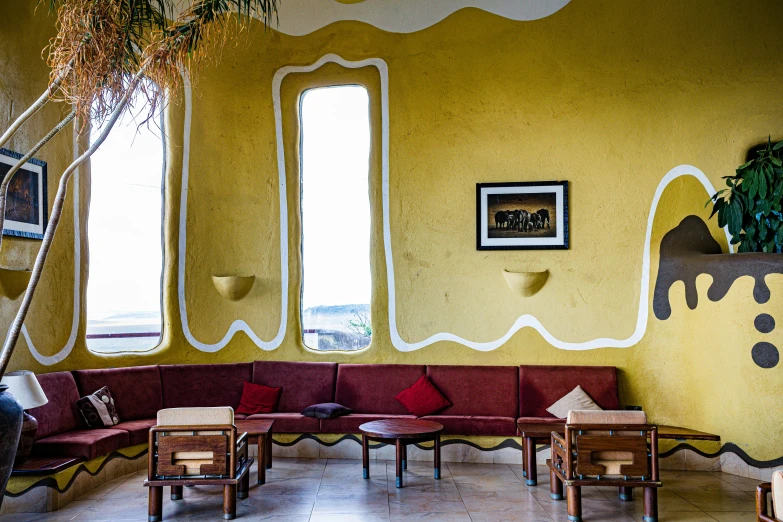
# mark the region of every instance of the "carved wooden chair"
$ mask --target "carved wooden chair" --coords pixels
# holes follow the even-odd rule
[[[773,473],[771,482],[761,484],[757,487],[756,500],[756,504],[757,522],[779,522],[783,521],[783,471],[778,470]],[[768,504],[767,500],[770,493],[772,498],[772,512],[768,513]]]
[[[149,501],[148,522],[162,521],[162,501],[163,487],[171,486],[171,500],[181,500],[183,496],[183,486],[223,485],[223,518],[229,520],[236,517],[236,498],[247,498],[249,489],[249,469],[254,460],[248,456],[247,433],[237,436],[233,409],[229,407],[221,408],[177,408],[160,410],[157,415],[157,425],[151,428],[149,436],[149,455],[148,478],[143,484],[149,488]]]
[[[618,486],[621,500],[632,500],[633,487],[644,488],[644,522],[656,522],[658,518],[657,509],[657,488],[661,486],[658,468],[658,450],[657,427],[648,425],[645,413],[638,411],[569,411],[564,435],[551,434],[551,459],[546,461],[550,471],[551,499],[562,500],[565,485],[567,496],[569,521],[582,522],[581,486]]]

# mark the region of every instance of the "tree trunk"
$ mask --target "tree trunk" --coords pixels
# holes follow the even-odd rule
[[[40,249],[37,255],[28,286],[20,307],[6,337],[0,357],[0,378],[4,375],[17,342],[34,294],[38,284],[61,217],[67,190],[68,182],[77,168],[93,154],[105,140],[127,105],[143,74],[143,70],[137,73],[120,102],[105,125],[104,129],[99,136],[80,157],[73,161],[61,176],[49,221]]]
[[[67,74],[64,74],[57,77],[42,95],[23,113],[17,118],[0,138],[0,147],[4,146],[21,126],[33,115],[49,101],[53,95],[58,89]],[[67,70],[70,71],[70,66]]]
[[[47,143],[61,130],[74,119],[75,115],[73,110],[66,118],[61,121],[40,141],[8,171],[0,184],[0,247],[2,243],[3,236],[2,231],[4,227],[5,213],[8,186],[15,173],[26,163]]]

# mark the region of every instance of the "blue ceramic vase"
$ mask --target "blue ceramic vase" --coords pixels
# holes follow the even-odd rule
[[[22,407],[14,397],[7,390],[7,385],[0,384],[0,507],[2,503],[3,496],[7,483],[12,471],[22,426],[23,416],[23,411]]]

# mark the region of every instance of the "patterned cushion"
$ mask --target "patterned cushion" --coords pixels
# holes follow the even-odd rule
[[[79,399],[76,404],[78,410],[81,414],[87,426],[91,428],[100,428],[111,427],[119,423],[120,421],[115,408],[114,401],[109,391],[108,387],[104,386],[92,394]]]

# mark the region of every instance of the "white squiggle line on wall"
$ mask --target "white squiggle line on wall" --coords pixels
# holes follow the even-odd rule
[[[41,364],[47,366],[53,365],[62,361],[71,353],[77,338],[80,314],[80,300],[81,252],[79,212],[80,207],[79,202],[80,197],[79,186],[80,171],[78,166],[73,176],[74,209],[73,213],[74,241],[74,279],[73,302],[73,316],[71,330],[68,340],[61,350],[54,354],[49,356],[42,355],[35,347],[24,323],[21,332],[33,357]],[[73,130],[73,159],[78,158],[79,154],[78,134]]]
[[[202,343],[195,338],[189,327],[186,305],[185,283],[187,216],[187,204],[189,169],[190,138],[192,119],[192,89],[188,74],[183,74],[185,98],[185,108],[183,150],[182,181],[179,224],[178,294],[180,313],[184,335],[195,348],[205,352],[215,352],[225,347],[237,332],[242,331],[262,350],[273,350],[281,344],[285,335],[288,304],[288,222],[286,192],[286,183],[284,166],[279,169],[279,189],[281,276],[282,293],[280,325],[276,336],[270,341],[265,341],[259,337],[245,321],[237,319],[230,326],[223,338],[216,343]],[[279,141],[277,154],[279,165],[284,152]],[[275,103],[275,121],[280,122],[279,113],[280,105]],[[278,88],[277,102],[279,102],[279,84],[282,78],[278,79],[279,70],[274,79]]]
[[[530,21],[545,18],[557,12],[567,5],[570,0],[428,0],[422,1],[400,0],[368,0],[354,4],[344,4],[330,0],[286,0],[279,6],[279,24],[271,23],[274,29],[289,35],[300,36],[311,33],[335,22],[351,20],[367,23],[384,31],[398,33],[410,33],[425,29],[441,21],[457,11],[467,8],[477,8],[511,20],[522,21]]]
[[[632,335],[626,339],[599,338],[582,342],[569,342],[556,339],[534,316],[527,314],[519,317],[505,335],[496,340],[487,342],[474,342],[450,333],[438,333],[420,342],[408,343],[400,337],[396,323],[394,277],[391,258],[391,242],[388,218],[388,191],[384,177],[384,236],[386,252],[389,293],[389,319],[393,344],[399,350],[405,352],[417,350],[435,342],[449,341],[459,343],[478,351],[490,351],[499,347],[511,338],[520,329],[530,327],[536,330],[549,344],[564,350],[586,350],[600,348],[627,348],[639,342],[645,334],[649,312],[649,290],[651,266],[650,258],[651,240],[654,219],[658,204],[665,188],[676,178],[689,175],[700,181],[710,195],[716,192],[712,184],[700,169],[689,165],[680,165],[669,171],[660,182],[655,193],[648,218],[644,247],[639,308],[636,327]],[[731,239],[727,229],[724,229],[728,241]],[[729,251],[733,253],[733,247],[729,242]]]

